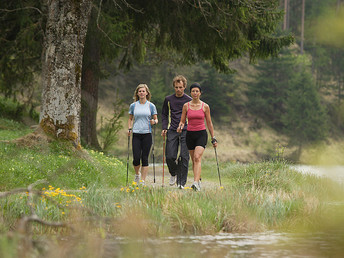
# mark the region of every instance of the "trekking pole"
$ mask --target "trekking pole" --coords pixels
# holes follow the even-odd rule
[[[218,175],[219,179],[220,187],[223,186],[221,184],[221,180],[219,167],[217,154],[216,147],[214,147],[216,159],[217,165]]]
[[[153,137],[152,152],[153,166],[154,180],[154,184],[156,183],[155,172],[155,158],[154,153],[155,137],[155,133],[156,129],[155,131],[156,126],[154,126],[153,133]]]
[[[164,185],[164,171],[165,157],[165,133],[163,136],[163,162],[162,177],[162,188]]]
[[[178,163],[177,161],[178,165],[178,171],[177,180],[177,184],[180,188],[181,184],[181,178],[182,172],[181,170],[182,166],[182,162],[181,149],[182,151],[181,146],[181,132],[179,135],[179,150],[180,148],[179,152]]]
[[[127,159],[127,173],[126,182],[126,186],[128,186],[128,176],[129,162],[129,155],[130,141],[130,133],[128,136],[128,144]]]

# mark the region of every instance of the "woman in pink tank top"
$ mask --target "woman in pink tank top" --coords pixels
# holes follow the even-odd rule
[[[192,188],[197,191],[201,191],[201,160],[207,143],[208,135],[206,129],[205,122],[206,120],[207,127],[211,136],[212,140],[213,147],[216,148],[217,146],[217,141],[214,135],[214,131],[210,113],[210,109],[209,105],[204,102],[200,100],[201,92],[202,92],[200,84],[194,82],[190,87],[190,91],[192,99],[191,101],[184,104],[180,123],[177,132],[181,132],[185,124],[186,119],[188,119],[188,122],[186,138],[186,142],[193,164],[194,182],[191,187]]]

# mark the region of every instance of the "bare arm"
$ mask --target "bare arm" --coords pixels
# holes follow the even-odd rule
[[[129,137],[132,131],[133,121],[134,116],[130,114],[129,113],[128,126],[128,135]]]
[[[187,109],[187,104],[186,102],[183,106],[181,118],[177,131],[178,132],[180,133],[184,127],[186,119]]]
[[[206,121],[209,132],[211,136],[212,140],[213,147],[217,147],[217,143],[216,139],[214,137],[214,130],[211,118],[210,112],[210,108],[208,104],[205,104],[204,109]],[[215,142],[214,140],[215,139]]]

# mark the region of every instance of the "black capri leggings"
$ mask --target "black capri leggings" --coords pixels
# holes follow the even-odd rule
[[[142,162],[142,166],[148,166],[148,159],[150,150],[152,143],[152,133],[142,134],[133,133],[132,145],[133,155],[133,165],[136,166],[140,165],[140,159]]]

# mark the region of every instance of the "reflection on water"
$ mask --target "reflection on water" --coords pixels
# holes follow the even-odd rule
[[[108,239],[104,247],[105,250],[104,257],[340,257],[344,250],[342,243],[338,242],[341,237],[343,232],[341,232],[302,234],[295,234],[270,232],[242,234],[236,233],[226,233],[214,235],[194,236],[185,236],[169,237],[157,239],[131,240],[120,238],[113,239]],[[117,256],[112,256],[115,252]]]

